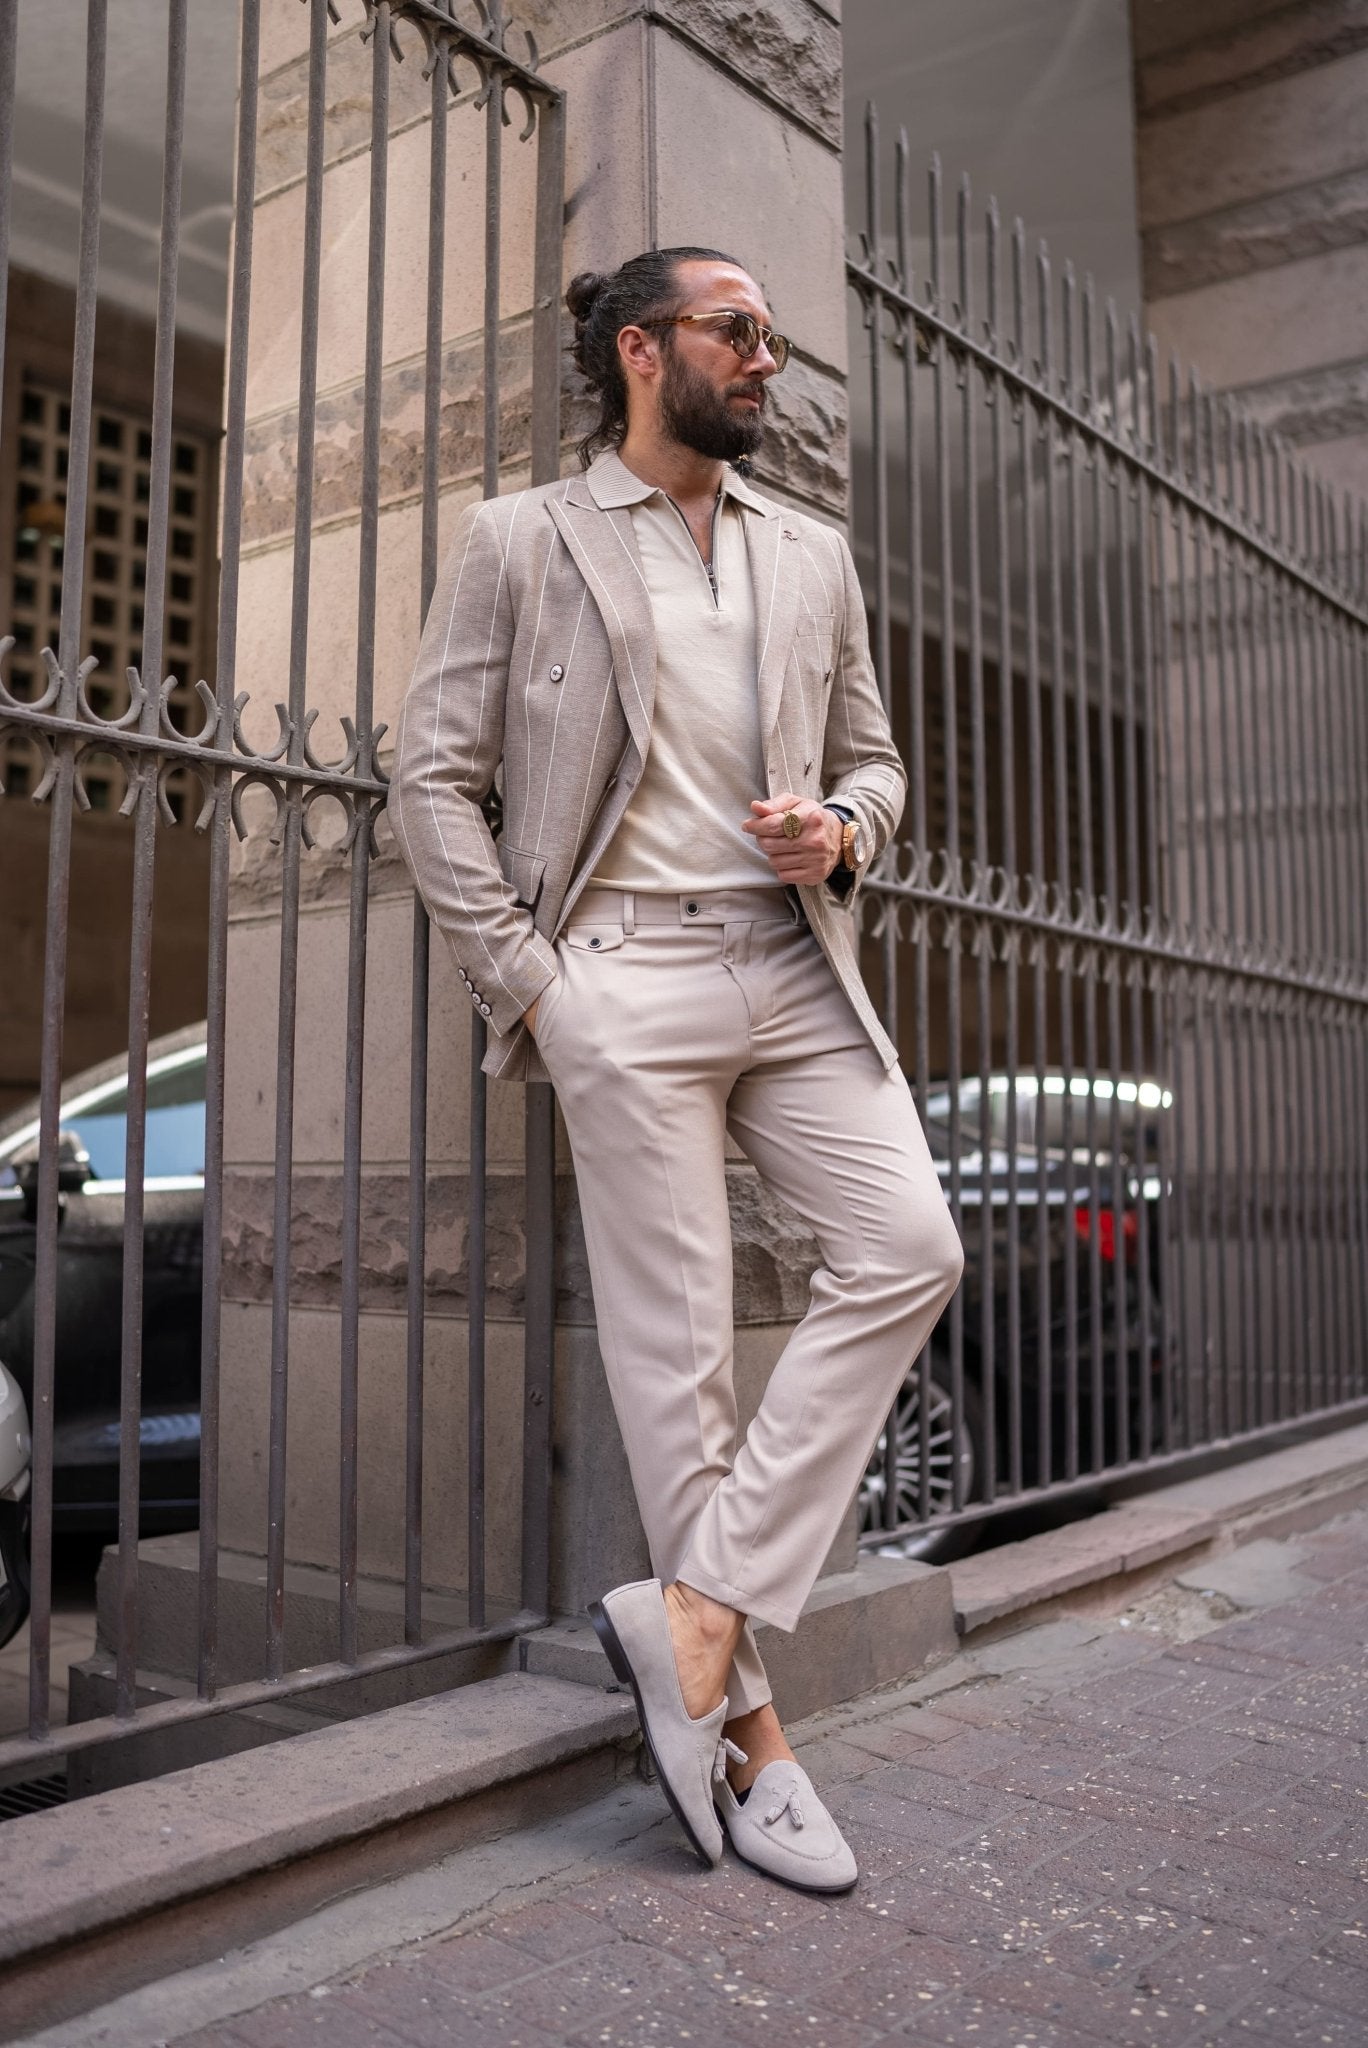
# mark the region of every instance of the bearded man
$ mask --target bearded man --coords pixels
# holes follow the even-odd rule
[[[842,535],[759,494],[735,467],[760,445],[768,384],[790,355],[754,278],[720,251],[680,248],[648,253],[570,285],[577,363],[601,407],[576,477],[476,505],[464,514],[434,595],[397,740],[389,813],[420,892],[489,1031],[488,1073],[554,1084],[572,1145],[603,1360],[657,1577],[609,1590],[590,1610],[615,1674],[631,1687],[665,1793],[703,1863],[719,1861],[726,1836],[745,1860],[804,1890],[840,1892],[856,1882],[856,1859],[784,1739],[751,1625],[756,1619],[792,1631],[851,1500],[894,1394],[959,1282],[963,1256],[907,1085],[860,979],[853,905],[864,874],[896,829],[906,784],[872,672],[861,591]],[[808,1225],[821,1250],[808,1312],[777,1359],[754,1421],[737,1445],[726,1137]],[[496,845],[480,809],[502,764],[503,833]]]

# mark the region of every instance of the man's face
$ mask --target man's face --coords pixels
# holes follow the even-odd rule
[[[661,423],[670,437],[706,458],[731,462],[755,452],[762,441],[766,382],[776,367],[762,340],[749,358],[739,358],[730,341],[728,323],[723,319],[672,326],[662,356],[659,402]],[[774,325],[763,295],[747,273],[731,265],[691,260],[678,266],[683,314],[737,311],[751,313],[763,328]]]

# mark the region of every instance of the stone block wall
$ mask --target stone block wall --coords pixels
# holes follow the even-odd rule
[[[1256,418],[1288,439],[1334,484],[1368,492],[1368,121],[1368,7],[1360,0],[1313,0],[1293,6],[1268,0],[1135,0],[1132,10],[1137,118],[1138,184],[1146,309],[1161,344],[1200,367],[1208,385],[1237,392]]]

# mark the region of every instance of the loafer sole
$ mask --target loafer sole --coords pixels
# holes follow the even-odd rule
[[[659,1783],[675,1816],[691,1846],[707,1869],[714,1868],[714,1858],[703,1845],[677,1797],[667,1774],[662,1767],[651,1733],[649,1720],[634,1670],[610,1617],[599,1601],[592,1601],[587,1611],[616,1678],[631,1689],[644,1739],[653,1761]]]

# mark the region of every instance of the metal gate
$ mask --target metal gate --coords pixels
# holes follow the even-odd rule
[[[482,403],[472,428],[486,496],[499,489],[501,461],[515,461],[536,483],[557,475],[564,110],[561,94],[538,74],[529,37],[524,61],[496,0],[481,5],[483,34],[461,27],[437,0],[356,0],[367,56],[329,29],[343,20],[334,0],[309,0],[299,185],[296,423],[285,701],[275,706],[280,737],[269,747],[253,735],[251,706],[272,692],[239,674],[240,574],[254,488],[247,429],[255,212],[259,167],[261,0],[243,0],[225,405],[220,570],[213,686],[192,676],[166,676],[168,573],[175,574],[174,374],[189,0],[169,0],[163,181],[150,441],[138,473],[145,485],[141,659],[120,679],[97,676],[82,632],[99,384],[97,321],[106,66],[117,23],[106,0],[89,0],[74,374],[61,420],[60,632],[30,684],[0,666],[0,758],[22,739],[41,767],[31,797],[45,807],[49,825],[40,1135],[28,1177],[35,1230],[30,1411],[32,1411],[32,1648],[28,1737],[0,1743],[0,1770],[137,1731],[325,1688],[424,1659],[440,1683],[441,1661],[464,1647],[511,1636],[547,1618],[553,1299],[553,1119],[547,1088],[528,1090],[522,1294],[521,1593],[497,1612],[486,1594],[486,1218],[488,1204],[482,1022],[474,1019],[467,1225],[469,1364],[465,1491],[468,1565],[463,1626],[424,1624],[423,1496],[427,1215],[429,927],[416,905],[411,939],[412,1043],[396,1049],[409,1071],[402,1613],[395,1611],[392,1640],[363,1648],[358,1634],[358,1404],[362,1331],[362,1121],[370,877],[386,789],[374,716],[382,472],[390,461],[385,374],[387,209],[422,207],[427,223],[425,335],[410,374],[421,385],[420,541],[399,574],[410,597],[414,640],[436,576],[439,503],[459,469],[444,413],[444,268],[449,249],[472,242],[483,251]],[[64,1179],[73,1163],[59,1156],[73,815],[87,808],[93,756],[118,765],[134,839],[123,1211],[117,1642],[113,1712],[71,1727],[50,1727],[54,1366]],[[172,793],[190,788],[194,826],[209,839],[207,1065],[201,1335],[201,1512],[198,1556],[198,1675],[191,1697],[138,1708],[140,1413],[142,1408],[148,994],[157,840],[178,829]],[[221,1604],[219,1468],[223,1299],[225,1019],[229,989],[230,837],[257,839],[279,925],[269,1359],[264,1359],[267,1521],[257,1676],[223,1685],[218,1672]],[[342,1104],[336,1657],[286,1669],[286,1442],[290,1411],[296,1025],[300,989],[301,873],[306,852],[345,879],[345,1055],[335,1083]],[[350,118],[368,178],[354,687],[339,759],[319,758],[309,697],[310,579],[318,522],[320,296],[327,282],[322,223],[332,121]],[[504,129],[535,152],[535,250],[530,309],[518,323],[501,316]],[[20,9],[0,10],[0,288],[8,274],[11,147]],[[448,212],[448,130],[451,123],[483,121],[483,216]],[[408,130],[428,128],[426,191],[388,176],[397,118],[390,101],[400,59]],[[527,397],[507,404],[510,325],[523,336]],[[321,805],[340,806],[346,827],[330,852],[315,827]],[[353,85],[329,101],[329,65],[346,56]],[[172,715],[193,682],[198,730],[185,731]]]
[[[1112,1486],[1361,1412],[1368,1386],[1368,520],[1229,400],[1206,392],[1140,333],[989,208],[976,221],[966,181],[947,230],[936,161],[925,216],[914,203],[908,137],[897,138],[891,195],[873,107],[864,133],[864,248],[846,271],[856,318],[853,382],[868,415],[867,457],[855,461],[856,543],[869,600],[878,673],[911,774],[904,836],[867,888],[866,963],[903,1054],[969,1257],[965,1283],[900,1399],[862,1492],[863,1542],[896,1549],[946,1521],[973,1521],[1028,1500]]]

